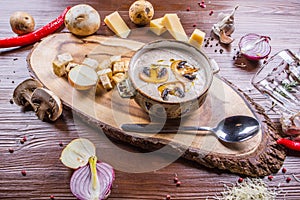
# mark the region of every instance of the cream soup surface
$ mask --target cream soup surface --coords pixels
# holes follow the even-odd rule
[[[199,97],[203,92],[204,88],[206,88],[207,74],[203,65],[207,65],[204,59],[196,59],[191,55],[186,52],[179,49],[161,48],[155,48],[144,52],[139,56],[133,66],[130,70],[131,79],[136,88],[151,98],[160,101],[176,103],[180,102],[184,102]],[[160,85],[171,82],[178,81],[170,67],[173,60],[180,60],[187,61],[187,65],[193,66],[200,69],[196,73],[196,78],[192,81],[188,80],[184,82],[185,88],[185,96],[181,98],[174,95],[168,95],[168,100],[163,100],[160,95],[158,88]],[[144,81],[140,79],[139,75],[142,71],[144,67],[150,67],[152,64],[158,64],[166,67],[168,71],[169,78],[166,82],[162,83],[149,83]]]

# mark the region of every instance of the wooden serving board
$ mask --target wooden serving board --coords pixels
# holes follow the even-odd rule
[[[116,88],[108,92],[104,91],[97,92],[93,89],[86,91],[78,91],[71,87],[66,78],[57,77],[52,70],[52,62],[58,54],[67,52],[71,53],[75,61],[79,63],[87,56],[96,59],[100,62],[108,58],[113,55],[120,55],[130,57],[138,49],[143,45],[143,43],[130,40],[121,39],[113,37],[95,36],[91,36],[84,38],[78,38],[68,33],[58,33],[50,36],[44,39],[34,47],[31,53],[28,57],[29,70],[43,83],[45,87],[51,90],[59,96],[65,105],[71,108],[80,116],[88,122],[102,129],[107,136],[147,150],[156,150],[166,145],[173,144],[169,146],[183,157],[209,167],[227,170],[236,173],[254,176],[263,176],[277,171],[281,166],[285,157],[284,151],[274,144],[274,142],[277,136],[275,130],[268,124],[262,122],[262,129],[256,136],[249,140],[238,144],[226,144],[221,142],[211,134],[204,132],[181,132],[170,134],[147,134],[124,132],[119,127],[124,123],[149,123],[151,119],[135,102],[133,99],[124,99],[119,96]],[[253,111],[253,106],[246,102],[244,98],[220,78],[215,76],[207,98],[203,106],[184,119],[168,121],[167,123],[175,123],[179,125],[208,126],[215,126],[219,121],[228,116],[237,115],[245,115],[258,117],[260,120],[269,121],[265,116],[259,114],[255,115]]]

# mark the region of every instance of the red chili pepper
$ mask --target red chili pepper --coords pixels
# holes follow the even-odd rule
[[[277,140],[277,144],[283,145],[284,146],[288,148],[293,150],[300,151],[300,142],[296,141],[288,140],[290,139],[281,138]]]
[[[23,46],[31,44],[36,42],[56,31],[58,29],[64,24],[64,19],[67,12],[71,7],[67,7],[62,13],[61,15],[56,18],[56,19],[44,26],[30,33],[24,35],[13,37],[6,38],[0,39],[0,48],[6,48],[19,46]]]

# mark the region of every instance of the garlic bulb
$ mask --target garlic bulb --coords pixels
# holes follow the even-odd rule
[[[230,14],[228,14],[220,13],[218,17],[219,19],[219,21],[215,24],[213,25],[212,29],[215,34],[220,37],[220,42],[227,44],[231,43],[233,40],[230,36],[234,31],[235,30],[234,21],[234,15],[238,7],[238,5],[237,5]]]

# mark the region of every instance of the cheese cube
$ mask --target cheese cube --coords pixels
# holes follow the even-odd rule
[[[73,58],[70,53],[65,53],[57,55],[56,59],[52,62],[53,70],[56,75],[61,77],[65,75],[67,73],[66,69],[66,65],[67,66],[69,62],[73,61]]]
[[[66,62],[62,62],[57,59],[55,59],[52,63],[53,68],[53,72],[58,76],[61,77],[65,75],[66,73],[66,64],[67,64]]]
[[[69,53],[62,53],[64,54],[57,55],[58,62],[59,61],[63,63],[67,63],[73,61],[73,58],[71,54]]]
[[[124,73],[125,72],[124,67],[125,69],[125,65],[123,61],[118,61],[114,63],[113,66],[113,74],[120,73]]]
[[[162,23],[163,17],[159,18],[158,18],[150,21],[150,30],[154,33],[159,36],[164,33],[167,29],[164,27]]]
[[[187,42],[188,40],[188,38],[178,16],[176,15],[178,14],[165,14],[165,15],[163,18],[162,23],[163,25],[176,40]]]
[[[126,75],[123,73],[118,73],[114,75],[113,74],[112,79],[115,83],[115,84],[119,83],[124,80],[126,79]]]
[[[98,61],[94,59],[90,58],[85,58],[82,63],[83,64],[95,70],[97,70],[97,69],[99,65]]]
[[[103,87],[108,90],[111,89],[112,89],[112,85],[110,80],[107,74],[103,74],[99,76],[99,79]]]
[[[105,68],[107,69],[104,69],[97,71],[97,74],[100,78],[100,76],[106,74],[110,79],[112,76],[112,70],[109,68]]]
[[[112,64],[118,61],[121,61],[121,56],[119,55],[115,55],[117,56],[111,56],[110,59],[111,64]]]
[[[126,24],[117,11],[116,11],[105,17],[104,21],[107,26],[117,35],[122,38],[127,38],[130,32],[130,30]]]
[[[203,44],[205,36],[206,35],[205,32],[202,31],[198,29],[195,29],[192,34],[188,42],[192,45],[196,47],[197,48],[201,48]]]
[[[123,56],[122,60],[124,63],[124,72],[127,72],[129,68],[129,66],[130,58],[124,57]]]
[[[111,63],[110,59],[105,59],[107,60],[103,60],[99,65],[99,68],[102,69],[111,68]]]
[[[69,73],[71,69],[79,65],[79,64],[73,62],[69,62],[67,66],[66,67],[66,72]]]

